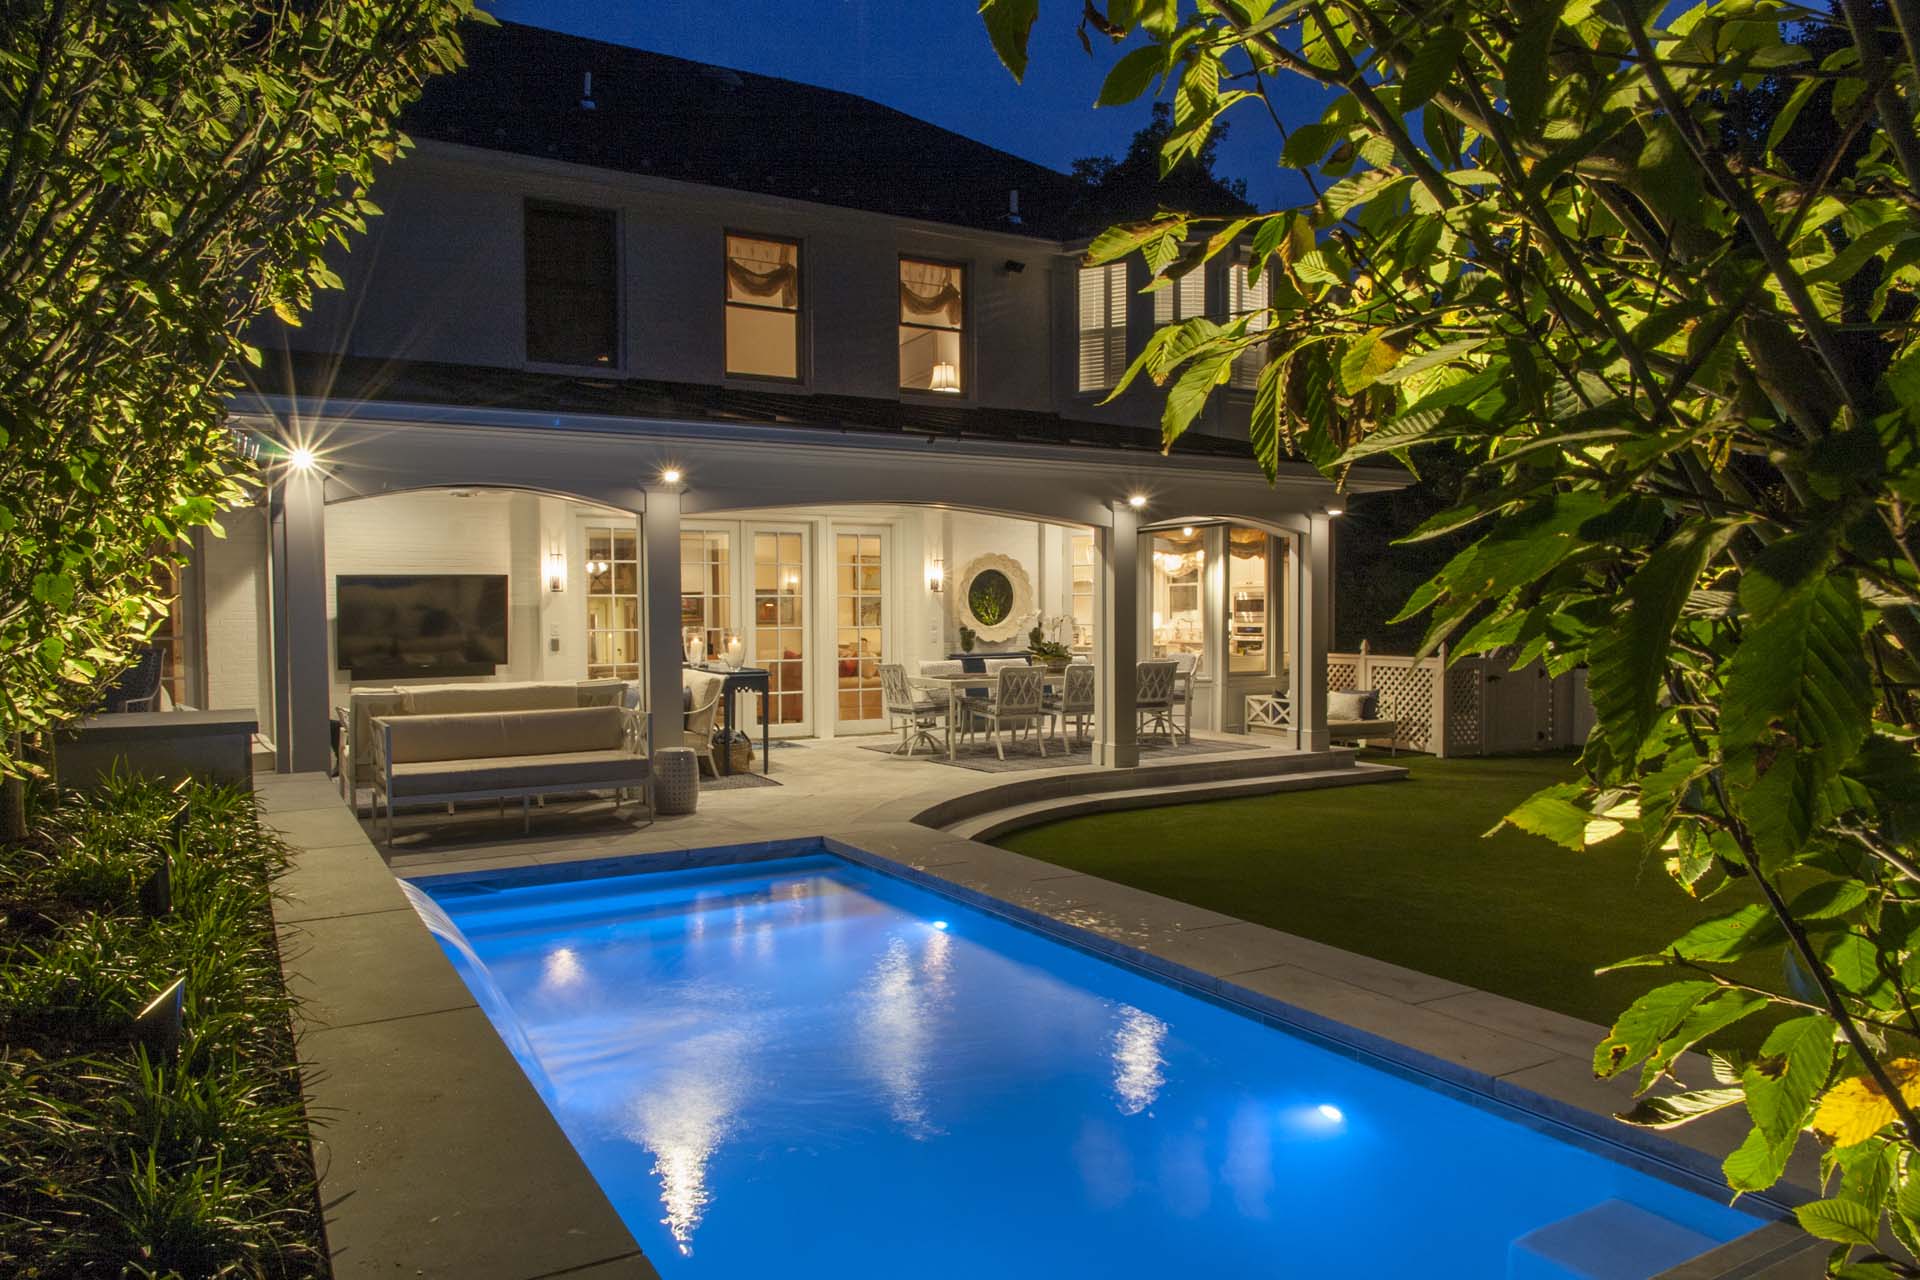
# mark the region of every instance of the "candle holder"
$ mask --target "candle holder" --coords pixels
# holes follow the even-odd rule
[[[722,661],[730,670],[738,671],[743,664],[744,654],[744,647],[742,638],[738,632],[729,630],[724,633]]]

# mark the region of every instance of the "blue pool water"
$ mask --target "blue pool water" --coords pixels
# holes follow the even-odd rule
[[[1755,1228],[1758,1220],[1551,1136],[891,876],[823,855],[706,869],[543,881],[541,871],[427,881],[423,912],[628,1226],[664,1276],[1209,1277],[1381,1274],[1487,1278],[1554,1273],[1508,1267],[1516,1237],[1616,1200],[1718,1243]]]

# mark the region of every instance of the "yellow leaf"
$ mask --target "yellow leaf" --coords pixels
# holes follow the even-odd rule
[[[1844,1080],[1826,1093],[1814,1116],[1812,1128],[1824,1140],[1837,1147],[1849,1147],[1868,1140],[1897,1118],[1894,1106],[1870,1076],[1860,1076]],[[1887,1074],[1908,1103],[1920,1106],[1920,1059],[1902,1058],[1886,1063]]]

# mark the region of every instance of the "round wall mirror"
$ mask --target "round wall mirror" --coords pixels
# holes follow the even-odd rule
[[[985,626],[994,627],[1006,621],[1011,614],[1014,600],[1013,586],[1007,575],[996,569],[989,569],[977,575],[968,586],[968,608],[975,621]]]

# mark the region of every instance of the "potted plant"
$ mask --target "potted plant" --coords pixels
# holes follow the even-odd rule
[[[1071,662],[1071,651],[1067,645],[1059,641],[1047,639],[1040,625],[1035,625],[1028,634],[1029,642],[1028,650],[1032,663],[1054,671],[1063,670]]]
[[[961,625],[958,629],[959,640],[961,648],[964,653],[969,653],[973,651],[977,635],[975,630],[965,625]]]

